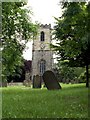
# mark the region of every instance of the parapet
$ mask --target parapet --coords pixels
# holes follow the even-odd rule
[[[44,24],[46,25],[42,24],[41,23],[40,27],[45,28],[51,29],[51,24]]]

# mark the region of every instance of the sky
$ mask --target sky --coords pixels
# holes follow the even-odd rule
[[[63,13],[62,12],[60,8],[59,1],[61,0],[28,0],[28,2],[27,7],[31,7],[29,8],[31,9],[33,13],[32,20],[33,22],[38,21],[38,23],[45,24],[51,24],[52,28],[55,24],[55,20],[54,17],[61,17],[59,16]],[[24,59],[31,60],[32,58],[32,42],[28,42],[26,46],[27,46],[27,47],[23,53],[23,55]]]

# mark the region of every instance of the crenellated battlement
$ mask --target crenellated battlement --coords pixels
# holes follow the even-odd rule
[[[41,24],[40,27],[45,28],[51,29],[51,24]]]

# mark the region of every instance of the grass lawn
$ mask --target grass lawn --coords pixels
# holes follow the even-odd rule
[[[28,87],[22,87],[24,86],[18,87],[11,87],[3,88],[2,91],[3,92],[2,99],[3,100],[2,107],[2,113],[3,118],[87,118],[88,116],[88,90],[89,89],[85,88],[85,84],[72,84],[65,85],[67,84],[61,84],[62,88],[62,90],[59,90],[49,91],[45,88],[39,89],[32,89]]]

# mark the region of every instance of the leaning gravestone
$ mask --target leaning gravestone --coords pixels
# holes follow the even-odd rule
[[[38,75],[37,75],[33,77],[33,88],[41,88],[41,77]]]
[[[43,75],[43,80],[48,90],[52,90],[61,89],[61,87],[58,82],[56,77],[52,71],[46,71]]]

